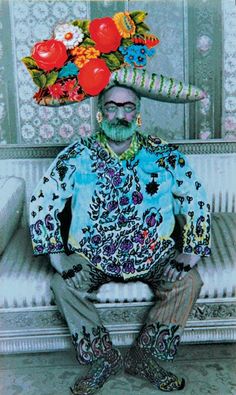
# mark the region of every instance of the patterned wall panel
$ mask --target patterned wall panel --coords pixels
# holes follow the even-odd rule
[[[208,92],[208,97],[200,103],[188,105],[177,105],[151,101],[143,98],[142,113],[144,131],[158,135],[168,140],[187,138],[217,138],[222,136],[228,139],[236,138],[236,106],[235,102],[236,80],[236,9],[235,0],[152,0],[126,0],[122,1],[106,0],[91,1],[73,0],[0,0],[0,144],[15,143],[30,145],[35,144],[66,144],[77,139],[79,135],[85,136],[90,134],[95,125],[93,106],[88,100],[80,104],[58,108],[40,107],[34,103],[32,97],[37,89],[20,59],[28,55],[34,43],[50,37],[56,24],[79,18],[95,18],[125,10],[146,9],[148,13],[147,22],[160,39],[160,43],[156,48],[156,54],[149,62],[147,67],[150,72],[155,72],[198,84]],[[222,63],[223,65],[223,86],[221,79]],[[221,32],[221,18],[225,29]],[[221,102],[222,85],[223,87],[223,101]],[[220,48],[224,44],[224,53]]]
[[[235,0],[224,0],[222,4],[223,8],[222,10],[223,14],[224,22],[224,48],[223,71],[224,69],[223,78],[223,106],[222,129],[222,134],[225,139],[236,139],[236,4]]]
[[[8,2],[4,0],[0,2],[0,144],[13,143],[17,143],[16,134],[16,103],[15,94],[14,71],[12,59],[11,48],[11,36],[9,33],[9,18],[10,20]]]
[[[3,58],[4,54],[3,49],[3,40],[2,42],[3,34],[3,4],[1,1],[0,6],[0,38],[1,36],[0,43],[0,93],[0,142],[2,145],[5,141],[6,143],[6,138],[4,129],[6,130],[6,127],[4,128],[5,125],[4,125],[6,117],[6,104],[5,102],[6,98],[3,92],[4,92],[5,88],[4,83],[4,73]]]
[[[129,10],[143,9],[147,11],[148,15],[146,20],[152,31],[160,40],[160,44],[155,48],[156,50],[154,57],[148,60],[147,71],[161,74],[178,79],[187,81],[188,77],[185,73],[187,59],[185,51],[186,47],[185,40],[184,11],[185,11],[184,0],[172,1],[157,0],[155,1],[139,1],[129,0],[128,4]],[[185,112],[185,105],[181,104],[174,104],[157,102],[147,99],[142,99],[142,108],[143,128],[145,132],[151,133],[159,136],[167,140],[176,139],[180,139],[188,137],[188,124]]]
[[[27,144],[56,143],[68,143],[77,139],[79,135],[85,136],[91,134],[91,110],[90,101],[88,100],[78,105],[74,105],[57,108],[39,107],[32,99],[33,94],[37,91],[37,87],[32,84],[32,80],[21,61],[21,57],[28,56],[35,42],[50,38],[54,28],[58,23],[62,23],[76,19],[89,19],[89,2],[70,0],[66,1],[46,0],[41,1],[29,0],[16,0],[10,2],[12,33],[13,46],[14,52],[16,93],[17,97],[18,119],[18,142]]]
[[[222,23],[221,0],[188,0],[188,25],[189,47],[189,72],[192,82],[204,89],[207,94],[206,99],[191,105],[189,109],[190,111],[190,138],[203,139],[217,138],[221,137],[222,90]]]

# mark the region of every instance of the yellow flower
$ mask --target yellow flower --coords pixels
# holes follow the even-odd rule
[[[83,55],[85,54],[86,50],[86,48],[82,46],[78,47],[75,47],[75,48],[71,50],[71,54],[74,55],[78,56]]]
[[[100,55],[100,51],[95,49],[96,48],[90,47],[86,49],[85,54],[86,58],[89,59],[97,58]]]
[[[128,38],[135,34],[136,27],[128,12],[121,12],[114,15],[113,19],[120,34],[123,38]]]
[[[81,55],[83,56],[76,57],[74,61],[74,63],[79,67],[77,68],[81,68],[90,60],[85,57],[87,56]]]

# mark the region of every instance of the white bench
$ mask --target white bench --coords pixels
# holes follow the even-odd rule
[[[12,159],[0,160],[0,274],[1,278],[0,297],[0,353],[45,351],[64,349],[72,346],[66,324],[55,305],[50,288],[50,280],[54,272],[46,256],[33,257],[27,222],[27,210],[33,189],[52,161],[52,157],[48,159]],[[183,337],[183,342],[215,342],[232,341],[236,339],[236,267],[235,234],[236,225],[235,202],[236,179],[234,175],[236,160],[236,154],[212,154],[208,155],[189,155],[190,161],[206,187],[213,210],[212,258],[203,258],[198,267],[204,283],[200,296],[189,318]],[[125,284],[112,283],[103,285],[98,291],[96,305],[106,325],[111,332],[114,344],[121,345],[130,345],[142,323],[143,318],[152,304],[152,292],[146,284],[137,282]]]

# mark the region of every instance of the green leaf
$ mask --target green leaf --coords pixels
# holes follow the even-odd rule
[[[132,11],[134,12],[130,12],[130,16],[135,23],[135,24],[139,24],[143,22],[147,15],[148,15],[147,12],[141,11]]]
[[[90,21],[88,20],[79,20],[79,19],[74,21],[71,23],[75,26],[77,26],[82,29],[84,33],[89,34],[89,27]]]
[[[120,67],[120,66],[123,61],[123,56],[121,60],[119,55],[116,55],[116,51],[115,53],[108,54],[104,54],[100,57],[104,59],[107,65],[110,70],[115,70]]]
[[[82,46],[87,47],[95,46],[96,43],[91,39],[87,37],[82,43]]]
[[[50,86],[54,84],[56,81],[58,76],[58,72],[53,71],[51,72],[50,73],[46,75],[46,86]]]
[[[35,61],[32,57],[25,57],[21,59],[23,60],[22,61],[29,70],[33,69],[38,67],[36,62]]]
[[[123,46],[129,46],[133,44],[134,44],[133,41],[129,38],[124,38],[126,39],[122,39],[121,44]]]
[[[41,88],[44,88],[46,85],[47,79],[46,75],[40,72],[38,73],[34,73],[33,80],[36,85]]]
[[[121,65],[124,61],[124,58],[122,54],[118,51],[117,51],[113,53],[119,61]]]
[[[150,31],[149,27],[144,23],[139,23],[141,24],[137,25],[136,29],[136,33],[139,34],[144,34],[148,31]]]

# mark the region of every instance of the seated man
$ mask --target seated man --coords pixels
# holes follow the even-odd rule
[[[32,242],[35,254],[50,254],[52,264],[56,270],[51,286],[58,306],[67,321],[79,364],[88,365],[88,372],[77,379],[71,391],[76,395],[94,394],[113,375],[119,372],[124,364],[127,373],[145,378],[158,389],[168,392],[183,389],[186,381],[163,368],[162,361],[173,361],[188,316],[200,292],[202,281],[195,266],[199,257],[210,255],[210,217],[204,189],[189,166],[187,158],[177,150],[176,146],[168,144],[156,137],[142,135],[137,129],[141,126],[140,107],[140,96],[146,90],[152,99],[161,100],[162,88],[155,91],[157,76],[145,79],[147,75],[135,69],[133,78],[128,78],[125,71],[118,72],[99,96],[97,118],[100,130],[91,137],[75,142],[60,153],[40,182],[32,196],[30,213]],[[108,330],[104,326],[94,306],[94,293],[100,285],[112,281],[128,282],[138,280],[148,283],[156,296],[156,303],[151,309],[138,336],[123,361],[120,352],[112,344]],[[179,253],[171,236],[175,225],[175,214],[177,210],[186,217],[183,233],[183,251]],[[67,238],[63,237],[64,231],[61,227],[60,214],[68,201],[71,201],[71,221]],[[181,83],[187,93],[183,101],[196,100],[204,97]],[[171,96],[169,88],[162,100],[174,101],[177,91]]]

